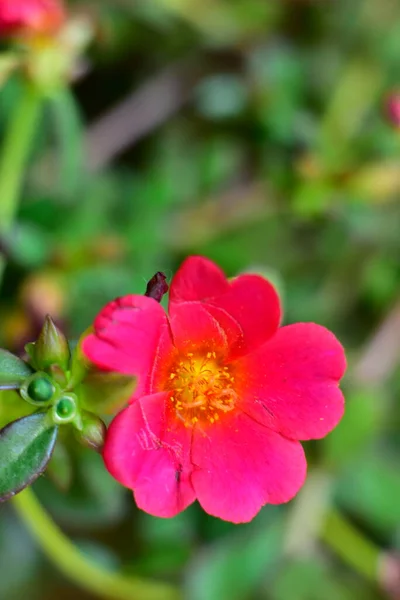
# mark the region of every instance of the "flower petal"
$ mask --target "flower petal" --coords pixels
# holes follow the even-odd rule
[[[242,331],[242,336],[231,349],[232,358],[244,355],[256,349],[270,338],[278,329],[281,317],[281,311],[279,298],[275,289],[271,283],[259,275],[242,275],[231,281],[229,291],[222,295],[209,300],[208,303],[226,312],[238,323]]]
[[[195,349],[200,349],[205,350],[209,348],[213,350],[221,350],[225,355],[228,349],[228,338],[226,332],[221,326],[218,320],[214,318],[202,303],[198,302],[185,302],[176,305],[170,320],[171,327],[174,344],[178,349],[183,351]]]
[[[279,298],[275,289],[270,282],[258,275],[242,275],[229,282],[218,266],[207,259],[195,256],[187,259],[183,264],[172,281],[170,291],[169,312],[173,320],[182,303],[198,301],[202,304],[227,332],[231,347],[231,357],[236,358],[254,350],[263,343],[275,333],[280,323],[281,313]],[[233,337],[229,332],[233,329],[235,333]]]
[[[199,256],[189,256],[182,264],[176,273],[170,285],[170,295],[169,299],[170,305],[190,301],[203,300],[223,294],[229,289],[229,284],[222,270],[214,263],[209,259]]]
[[[304,482],[306,474],[306,462],[303,449],[300,443],[289,440],[277,433],[264,427],[243,413],[237,412],[233,417],[228,416],[207,429],[206,434],[197,429],[193,438],[192,461],[195,466],[192,475],[192,481],[198,500],[205,511],[219,518],[237,523],[249,522],[265,503],[277,504],[286,502],[293,498]]]
[[[83,342],[83,351],[90,361],[102,369],[127,374],[137,375],[139,379],[136,395],[148,393],[156,359],[161,359],[161,354],[165,355],[173,351],[172,339],[170,333],[168,320],[165,312],[159,303],[148,297],[137,295],[131,295],[116,300],[110,303],[99,313],[94,323],[94,333],[89,335]]]
[[[191,430],[186,428],[175,419],[167,419],[169,394],[164,392],[141,398],[116,416],[109,429],[103,455],[107,469],[120,483],[133,490],[135,499],[139,508],[155,516],[162,517],[171,517],[182,511],[196,499],[190,479],[191,467],[190,460]]]
[[[311,323],[301,323],[281,328],[273,338],[255,352],[237,361],[235,368],[239,378],[239,387],[238,392],[242,398],[242,409],[262,423],[293,439],[318,439],[323,437],[337,425],[344,413],[344,398],[338,387],[338,382],[344,373],[346,365],[344,350],[334,335],[324,327]]]

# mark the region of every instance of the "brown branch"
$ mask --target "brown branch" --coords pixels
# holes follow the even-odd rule
[[[354,378],[358,384],[363,384],[378,385],[388,379],[396,367],[400,360],[400,298],[392,309],[380,324],[375,332],[365,346],[354,368]]]
[[[194,84],[200,74],[199,69],[189,62],[185,62],[170,67],[153,77],[120,103],[112,108],[92,125],[88,129],[85,140],[85,148],[88,168],[92,171],[98,171],[114,160],[113,159],[164,122],[179,110],[187,101]]]

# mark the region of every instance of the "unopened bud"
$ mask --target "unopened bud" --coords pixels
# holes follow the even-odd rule
[[[68,342],[65,336],[52,320],[50,316],[47,316],[39,337],[34,348],[34,355],[36,366],[41,369],[47,369],[52,365],[57,365],[65,370],[69,367],[70,354],[70,350]]]
[[[20,393],[23,398],[30,403],[36,406],[45,406],[51,404],[57,389],[46,373],[37,372],[24,382],[20,389]]]
[[[157,272],[148,283],[146,290],[145,295],[154,299],[158,302],[161,302],[162,298],[168,291],[169,287],[167,283],[165,274],[161,272]]]
[[[92,413],[84,411],[81,416],[81,420],[82,428],[76,432],[79,440],[83,445],[97,452],[101,452],[103,448],[106,434],[106,426],[100,418]]]
[[[78,412],[78,408],[77,399],[75,394],[69,393],[61,396],[53,407],[53,419],[55,423],[60,424],[66,424],[71,422],[76,419]]]

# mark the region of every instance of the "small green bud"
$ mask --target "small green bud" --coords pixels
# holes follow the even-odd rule
[[[41,402],[48,402],[52,398],[54,391],[54,387],[51,382],[47,379],[43,378],[37,378],[28,385],[27,391],[30,398],[36,401]]]
[[[21,396],[30,403],[39,406],[44,406],[49,405],[52,401],[56,392],[56,387],[48,376],[44,373],[38,372],[26,380],[20,389]]]
[[[75,394],[70,393],[62,395],[53,407],[53,419],[55,423],[60,424],[64,424],[72,422],[77,416],[78,411],[77,398]]]
[[[85,446],[97,452],[102,452],[105,440],[106,430],[106,425],[99,417],[90,412],[84,411],[81,416],[81,430],[77,431],[76,434],[79,441]]]
[[[55,364],[65,370],[68,369],[70,358],[70,350],[68,342],[65,336],[61,331],[54,323],[49,314],[46,319],[38,339],[34,347],[34,357],[37,367],[41,369],[48,369],[51,365]]]

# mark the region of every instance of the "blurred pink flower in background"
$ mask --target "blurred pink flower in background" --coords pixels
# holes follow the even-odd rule
[[[65,13],[64,4],[59,0],[0,0],[0,35],[12,37],[14,36],[45,35],[55,33],[63,24],[65,20]]]
[[[392,93],[387,97],[386,106],[386,112],[388,117],[390,121],[396,128],[400,128],[400,91],[396,91]]]

